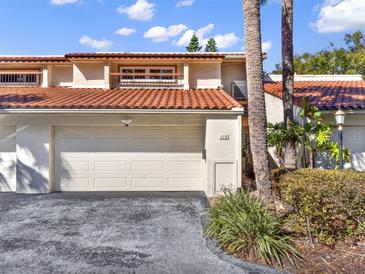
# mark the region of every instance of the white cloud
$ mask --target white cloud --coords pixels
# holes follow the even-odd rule
[[[79,3],[83,0],[51,0],[50,4],[51,3],[53,5],[61,5],[70,4]]]
[[[262,50],[263,52],[267,52],[271,50],[272,46],[272,44],[271,40],[269,40],[262,43]]]
[[[122,6],[118,7],[117,12],[121,14],[127,14],[130,19],[133,19],[143,21],[147,21],[151,19],[154,15],[154,8],[155,4],[153,3],[149,3],[148,0],[137,0],[136,3],[130,6],[126,7],[127,6]]]
[[[85,35],[80,38],[80,44],[88,46],[92,48],[98,49],[101,50],[107,50],[112,46],[112,42],[105,39],[98,40],[96,39],[90,38],[89,36]]]
[[[124,36],[128,36],[131,35],[131,34],[136,32],[136,30],[132,28],[122,27],[124,28],[121,28],[115,31],[114,33],[118,35]]]
[[[156,26],[151,28],[146,32],[144,34],[144,38],[148,38],[151,39],[156,42],[161,42],[166,41],[171,37],[177,36],[187,29],[188,27],[182,24],[178,24],[180,25],[173,25],[166,28],[167,27]]]
[[[217,47],[221,49],[229,48],[233,46],[239,41],[239,37],[236,36],[235,33],[227,33],[225,34],[221,34],[213,36],[213,37],[217,44]],[[205,39],[202,44],[206,44],[208,40],[209,39]]]
[[[176,7],[188,7],[193,5],[194,1],[195,0],[179,0],[176,5]]]
[[[214,28],[214,24],[208,24],[208,25],[197,30],[188,29],[179,39],[173,42],[175,45],[180,46],[187,46],[189,43],[194,33],[198,36],[199,40],[202,41],[204,40],[206,35],[211,32]]]
[[[357,29],[365,27],[365,0],[325,0],[323,4],[320,9],[318,20],[314,23],[311,24],[314,29],[321,33],[340,32]]]
[[[187,46],[189,43],[194,33],[198,36],[201,45],[205,45],[210,37],[214,38],[217,44],[218,48],[223,49],[231,47],[235,45],[240,39],[238,38],[234,32],[224,34],[220,34],[208,37],[208,34],[212,32],[214,29],[214,24],[208,24],[208,25],[197,30],[190,29],[186,30],[182,36],[177,40],[172,43],[176,45],[177,46]]]

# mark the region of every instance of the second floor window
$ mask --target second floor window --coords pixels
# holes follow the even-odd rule
[[[18,73],[20,74],[12,73],[7,74],[5,73],[1,73],[0,76],[0,84],[3,85],[35,85],[39,84],[39,75],[37,74],[24,74]]]
[[[164,66],[162,67],[154,66],[152,67],[120,67],[120,72],[122,73],[121,80],[150,80],[154,81],[159,80],[174,80],[175,67],[171,66]]]

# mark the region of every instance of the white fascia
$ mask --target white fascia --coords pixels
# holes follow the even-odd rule
[[[146,114],[208,114],[236,114],[240,115],[244,114],[244,108],[234,108],[231,110],[196,110],[190,109],[186,110],[180,109],[163,109],[159,110],[155,109],[0,109],[0,114],[26,114],[30,113],[37,114],[68,114],[66,113],[75,114],[121,114],[125,113]]]

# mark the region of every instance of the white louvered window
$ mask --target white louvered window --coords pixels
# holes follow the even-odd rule
[[[121,81],[126,80],[160,80],[174,80],[175,76],[175,67],[171,66],[164,66],[162,67],[155,66],[151,67],[120,67],[120,72],[122,73],[121,77]]]
[[[0,85],[10,86],[27,85],[38,85],[39,83],[39,73],[37,72],[28,72],[24,73],[18,72],[20,73],[14,72],[5,72],[0,71]]]

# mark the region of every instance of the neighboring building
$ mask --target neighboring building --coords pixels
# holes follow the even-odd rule
[[[295,101],[298,105],[303,99],[308,101],[313,105],[319,108],[325,121],[335,125],[335,119],[334,114],[339,107],[344,110],[346,114],[344,129],[344,146],[351,150],[352,168],[365,172],[365,82],[360,75],[295,75]],[[268,122],[274,123],[283,121],[282,86],[281,75],[270,75],[265,79],[266,103]],[[327,161],[323,161],[316,163],[320,166],[325,167],[329,167]],[[333,141],[338,142],[336,127],[334,127]],[[299,109],[297,106],[294,111],[298,113]]]
[[[84,53],[61,56],[0,56],[0,191],[15,191],[21,193],[46,193],[52,191],[203,191],[213,197],[221,188],[238,188],[241,184],[241,152],[242,106],[228,94],[235,80],[245,80],[245,59],[242,53]]]

